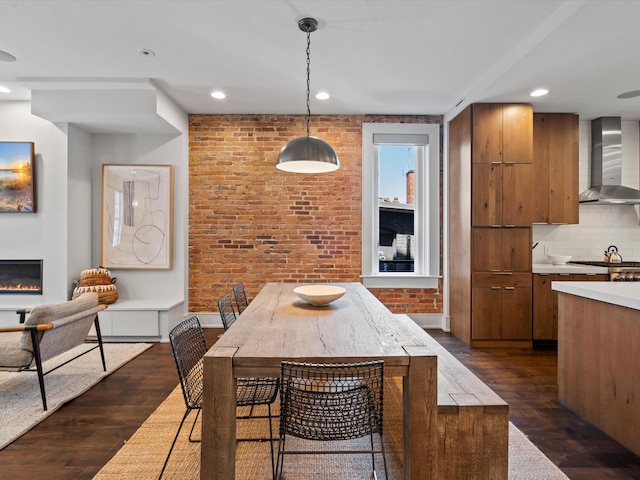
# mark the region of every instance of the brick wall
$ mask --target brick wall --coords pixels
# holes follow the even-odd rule
[[[233,284],[243,281],[250,299],[268,282],[313,282],[320,281],[359,282],[361,271],[361,213],[362,149],[361,128],[362,122],[413,123],[442,123],[441,116],[369,116],[323,115],[311,117],[311,133],[330,143],[338,154],[341,164],[339,171],[318,175],[305,175],[282,172],[274,168],[278,152],[291,139],[305,134],[305,117],[298,115],[190,115],[189,196],[189,312],[217,311],[216,300],[223,294],[231,291]],[[435,290],[409,289],[373,289],[373,293],[395,313],[442,313],[442,288]]]

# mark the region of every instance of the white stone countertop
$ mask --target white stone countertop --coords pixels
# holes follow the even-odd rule
[[[624,307],[640,310],[640,282],[611,282],[607,281],[603,282],[574,282],[552,281],[552,288],[553,290],[607,303]]]
[[[550,263],[532,264],[532,272],[535,274],[608,274],[608,267],[602,267],[568,263],[561,265],[554,265]]]

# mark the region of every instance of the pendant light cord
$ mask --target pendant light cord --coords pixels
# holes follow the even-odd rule
[[[307,37],[306,60],[306,73],[307,77],[306,84],[306,105],[307,109],[306,128],[306,134],[308,138],[310,135],[310,73],[310,37],[311,31],[310,27],[307,27]]]

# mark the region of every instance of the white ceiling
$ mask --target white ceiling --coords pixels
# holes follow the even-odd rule
[[[616,95],[640,88],[640,1],[636,0],[153,0],[34,0],[0,1],[0,49],[18,58],[16,62],[0,62],[0,83],[14,91],[0,95],[0,100],[29,99],[31,89],[65,81],[75,85],[96,82],[121,82],[150,79],[189,113],[305,113],[306,35],[298,29],[297,20],[310,15],[319,21],[319,29],[311,35],[311,91],[326,90],[332,95],[328,101],[311,100],[311,114],[453,114],[471,102],[532,102],[536,112],[573,112],[588,120],[601,116],[620,116],[627,120],[640,120],[640,97],[622,100]],[[539,86],[551,90],[546,97],[531,98],[528,93]],[[227,98],[221,102],[208,96],[213,89],[225,90]],[[138,49],[151,49],[156,55],[151,57],[139,54]]]

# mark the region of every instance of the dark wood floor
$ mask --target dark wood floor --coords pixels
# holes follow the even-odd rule
[[[169,344],[155,344],[152,348],[124,366],[77,399],[69,403],[11,445],[0,451],[0,479],[91,479],[178,384]],[[450,334],[437,331],[428,331],[441,343],[509,403],[511,420],[557,465],[573,480],[640,479],[640,459],[560,405],[557,400],[556,373],[556,352],[550,349],[471,349]],[[219,332],[209,329],[206,335],[211,345]]]

